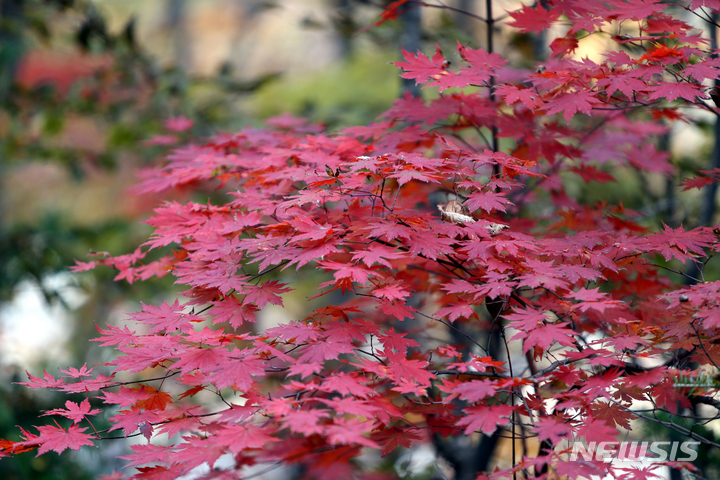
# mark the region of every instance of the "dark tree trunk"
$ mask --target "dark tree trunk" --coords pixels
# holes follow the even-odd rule
[[[699,225],[704,226],[714,226],[713,222],[715,215],[717,198],[718,183],[714,182],[704,188],[703,197],[699,219]],[[711,156],[710,163],[707,170],[712,170],[720,167],[720,117],[716,117],[714,128],[714,145]],[[693,279],[703,280],[699,266],[693,261],[687,272],[686,283],[691,284],[696,282]],[[716,50],[718,46],[717,28],[711,24],[711,49]],[[720,89],[720,82],[717,78],[713,83],[716,89]],[[713,20],[717,24],[720,15],[714,13]]]
[[[421,47],[421,10],[418,6],[410,4],[399,16],[402,22],[403,28],[400,40],[400,46],[404,49],[409,52],[415,53],[419,51]],[[420,86],[416,84],[415,80],[403,78],[401,90],[403,95],[407,92],[416,97],[420,97],[421,93]]]
[[[22,53],[22,39],[20,34],[22,17],[23,4],[23,0],[0,0],[0,103],[6,100],[12,85]]]

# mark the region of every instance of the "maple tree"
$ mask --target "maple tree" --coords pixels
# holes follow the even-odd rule
[[[74,267],[79,272],[102,265],[118,269],[117,279],[132,282],[170,274],[187,287],[182,301],[143,308],[129,317],[131,326],[98,326],[100,345],[117,349],[119,356],[104,366],[63,369],[63,376],[29,374],[28,387],[88,394],[90,399],[45,413],[65,418],[23,433],[23,440],[0,442],[4,456],[37,449],[38,454],[92,445],[116,431],[146,438],[125,457],[136,479],[175,479],[230,453],[233,467],[204,470],[203,478],[242,478],[243,465],[300,465],[307,478],[384,478],[358,459],[368,449],[387,456],[398,448],[431,442],[460,471],[445,439],[458,436],[512,439],[512,460],[495,469],[473,470],[470,478],[553,478],[613,474],[615,478],[653,478],[659,464],[639,468],[568,458],[565,440],[612,441],[636,419],[656,422],[692,440],[718,448],[714,439],[637,409],[649,403],[653,412],[677,415],[691,409],[706,422],[716,417],[720,403],[707,388],[680,388],[676,385],[717,370],[720,359],[720,280],[704,277],[706,263],[720,250],[720,230],[707,226],[650,228],[635,211],[605,203],[585,205],[565,192],[567,182],[616,182],[613,172],[625,169],[669,177],[677,171],[656,140],[676,121],[693,122],[689,108],[720,114],[704,81],[717,79],[720,62],[708,39],[680,17],[682,12],[717,27],[710,13],[720,10],[720,0],[699,0],[669,4],[654,0],[551,0],[509,12],[508,27],[534,34],[557,25],[564,33],[550,42],[552,57],[532,70],[516,68],[495,52],[458,44],[459,69],[439,47],[432,56],[405,51],[400,74],[441,92],[429,102],[406,94],[375,123],[330,133],[321,126],[287,115],[268,120],[266,129],[251,128],[174,148],[163,165],[145,173],[137,192],[149,194],[217,189],[213,202],[166,200],[147,222],[156,230],[136,252],[119,256],[99,255]],[[256,328],[257,317],[266,305],[280,305],[295,283],[311,283],[324,304],[308,315],[267,328]],[[591,34],[609,43],[602,60],[572,59],[572,53]],[[102,405],[115,408],[108,433],[95,431],[91,421]],[[718,180],[717,170],[707,170],[682,185],[697,189]],[[400,11],[426,2],[393,2],[379,23],[395,18]],[[699,277],[684,274],[670,263],[698,266]],[[520,439],[536,438],[533,448],[515,448]],[[693,465],[665,461],[674,468],[696,469]]]

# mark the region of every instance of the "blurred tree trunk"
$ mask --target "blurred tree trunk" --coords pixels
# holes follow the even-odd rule
[[[660,209],[665,211],[665,223],[671,227],[676,228],[677,224],[675,212],[676,200],[675,191],[678,179],[673,176],[669,176],[666,180],[665,193],[665,207]],[[659,140],[659,151],[666,152],[670,151],[670,137],[669,133],[664,133]]]
[[[334,19],[335,28],[338,35],[339,51],[339,55],[342,59],[346,60],[350,58],[353,52],[353,37],[355,33],[353,26],[353,10],[352,0],[333,0],[336,14]]]
[[[20,23],[22,19],[23,0],[0,0],[0,102],[4,103],[11,88],[21,55],[22,49],[21,27]]]
[[[713,182],[705,188],[699,223],[704,226],[712,226],[716,208],[716,199],[718,187],[717,182]],[[716,117],[714,128],[714,136],[715,142],[710,163],[708,170],[712,170],[720,167],[720,117]],[[711,49],[716,50],[718,46],[717,28],[711,25]],[[715,78],[714,85],[715,89],[720,89],[720,81]],[[720,18],[717,13],[713,15],[713,20],[716,24]]]
[[[699,219],[699,225],[704,226],[713,226],[714,215],[715,216],[718,186],[717,182],[714,182],[704,188]],[[714,145],[710,160],[710,164],[707,169],[712,170],[720,167],[720,117],[716,117],[714,127]],[[700,269],[696,263],[692,262],[690,268],[687,270],[686,283],[691,284],[696,282],[690,278],[702,280]],[[718,41],[717,28],[711,25],[711,49],[715,51],[718,47]],[[714,82],[714,89],[720,89],[720,82],[717,78]],[[713,20],[716,24],[720,18],[719,14],[713,14]]]
[[[7,110],[7,104],[17,70],[22,54],[22,44],[21,27],[23,4],[23,0],[0,0],[0,109]],[[5,155],[6,150],[4,138],[0,137],[0,179],[4,177],[4,173],[6,160]],[[3,209],[3,193],[0,189],[0,242],[5,236],[5,231]]]
[[[455,23],[458,29],[470,38],[474,38],[474,26],[473,22],[476,20],[462,12],[474,13],[476,0],[458,0],[457,7],[461,12],[455,12]]]
[[[187,28],[187,0],[169,0],[167,14],[168,20],[168,26],[172,32],[175,61],[176,65],[187,72],[192,66],[191,42],[189,36]]]
[[[421,9],[416,5],[411,4],[405,8],[399,16],[402,22],[402,32],[400,40],[400,46],[408,52],[415,53],[419,51],[421,46]],[[415,80],[403,78],[401,90],[403,95],[408,92],[415,97],[420,97],[421,93],[420,86],[416,84]]]

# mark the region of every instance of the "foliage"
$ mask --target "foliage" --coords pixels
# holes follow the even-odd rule
[[[361,453],[371,450],[386,456],[400,447],[432,442],[441,451],[444,437],[505,435],[513,440],[513,459],[494,471],[485,464],[480,478],[613,475],[617,478],[653,477],[654,465],[624,471],[610,463],[568,460],[564,440],[613,441],[637,419],[662,421],[637,409],[646,404],[657,413],[715,418],[718,403],[706,389],[675,386],[717,369],[720,358],[720,281],[702,276],[705,264],[720,250],[720,229],[664,226],[654,231],[623,205],[581,204],[565,192],[564,181],[612,183],[615,168],[668,177],[676,171],[667,154],[655,146],[671,121],[690,120],[689,108],[718,114],[702,81],[716,79],[720,62],[706,39],[678,16],[678,7],[652,0],[641,2],[556,0],[510,12],[510,25],[522,33],[538,33],[556,24],[565,32],[549,44],[554,56],[533,70],[515,69],[499,54],[458,44],[459,69],[438,48],[431,56],[405,52],[402,75],[443,93],[428,103],[406,95],[375,123],[327,134],[322,127],[288,115],[269,120],[265,129],[250,128],[172,150],[165,164],[146,173],[137,191],[158,194],[215,187],[226,195],[213,202],[166,200],[148,221],[156,232],[135,252],[116,257],[100,254],[74,268],[77,272],[103,265],[117,269],[117,279],[132,282],[170,274],[186,288],[184,301],[145,306],[130,317],[130,325],[98,327],[98,342],[120,353],[103,368],[70,368],[61,376],[29,374],[28,387],[93,394],[89,403],[75,402],[51,413],[62,417],[1,445],[5,454],[73,450],[114,432],[146,438],[124,460],[138,468],[137,479],[174,479],[231,454],[232,468],[204,470],[204,478],[241,478],[242,467],[256,464],[297,465],[310,478],[371,478],[373,465],[363,464]],[[257,322],[264,307],[279,305],[292,287],[282,272],[299,271],[299,282],[313,282],[325,304],[307,315],[271,326]],[[600,61],[570,59],[570,54],[590,35],[606,38],[611,46]],[[675,284],[662,269],[698,263],[700,275]],[[101,404],[116,408],[108,431],[96,431],[91,423]],[[670,421],[664,427],[712,447],[716,441]],[[515,439],[536,438],[534,448],[516,456]],[[719,10],[719,1],[694,0],[686,8]],[[146,261],[148,251],[165,252],[161,258]],[[712,24],[702,9],[694,14]],[[398,13],[390,9],[382,22]]]

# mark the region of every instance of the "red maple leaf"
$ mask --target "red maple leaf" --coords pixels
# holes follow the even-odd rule
[[[478,430],[486,435],[494,433],[498,425],[505,425],[508,421],[502,419],[507,419],[514,409],[510,406],[506,405],[494,405],[492,406],[482,405],[468,407],[463,410],[467,414],[456,423],[457,426],[466,426],[465,433],[468,435]]]
[[[405,73],[401,74],[401,77],[409,79],[415,79],[417,84],[430,82],[432,80],[438,80],[444,77],[453,78],[456,74],[447,70],[449,63],[443,55],[438,45],[436,45],[436,53],[430,58],[421,52],[414,54],[403,49],[402,50],[404,62],[391,62],[396,66],[403,69]]]
[[[554,415],[538,418],[535,424],[535,429],[538,434],[538,438],[540,441],[549,440],[555,445],[561,442],[562,439],[570,435],[573,431],[572,426],[561,416]]]
[[[579,112],[590,115],[593,106],[601,103],[592,92],[584,91],[579,92],[570,92],[558,95],[547,101],[546,112],[549,115],[561,112],[568,124],[575,114]]]
[[[559,9],[553,8],[546,8],[539,4],[534,7],[525,4],[520,10],[507,12],[513,19],[508,25],[515,27],[521,32],[532,32],[539,33],[547,29],[559,18],[560,14]]]
[[[227,449],[236,454],[240,453],[247,449],[263,448],[266,444],[279,441],[279,439],[270,435],[268,429],[252,425],[248,423],[238,423],[240,424],[228,425],[223,428],[217,433],[216,442],[220,444],[225,445]]]
[[[565,37],[560,37],[553,40],[550,45],[551,50],[553,56],[563,56],[567,54],[575,51],[579,46],[579,42],[574,35],[569,35]]]
[[[691,177],[686,179],[680,184],[683,185],[683,190],[689,190],[693,188],[697,188],[699,189],[705,186],[718,181],[720,178],[720,168],[708,171],[701,171],[697,177]]]
[[[494,382],[485,380],[473,380],[473,381],[461,384],[454,388],[453,393],[459,394],[460,398],[469,402],[474,403],[486,398],[494,396],[497,391],[497,387]]]
[[[542,96],[532,89],[526,88],[522,88],[512,85],[501,85],[496,90],[496,94],[503,97],[507,105],[511,105],[519,101],[525,105],[528,109],[533,110],[541,107],[545,103],[542,98]]]
[[[589,165],[582,165],[584,166],[574,167],[573,166],[572,171],[578,174],[585,182],[596,181],[600,183],[612,182],[616,180],[612,175],[604,171],[598,170],[595,166]]]
[[[37,456],[52,450],[59,454],[69,448],[73,450],[78,450],[83,446],[95,446],[92,440],[94,436],[83,433],[86,429],[73,424],[66,430],[58,426],[44,426],[36,427],[41,434],[25,442],[19,442],[17,445],[21,447],[25,444],[39,444]]]

